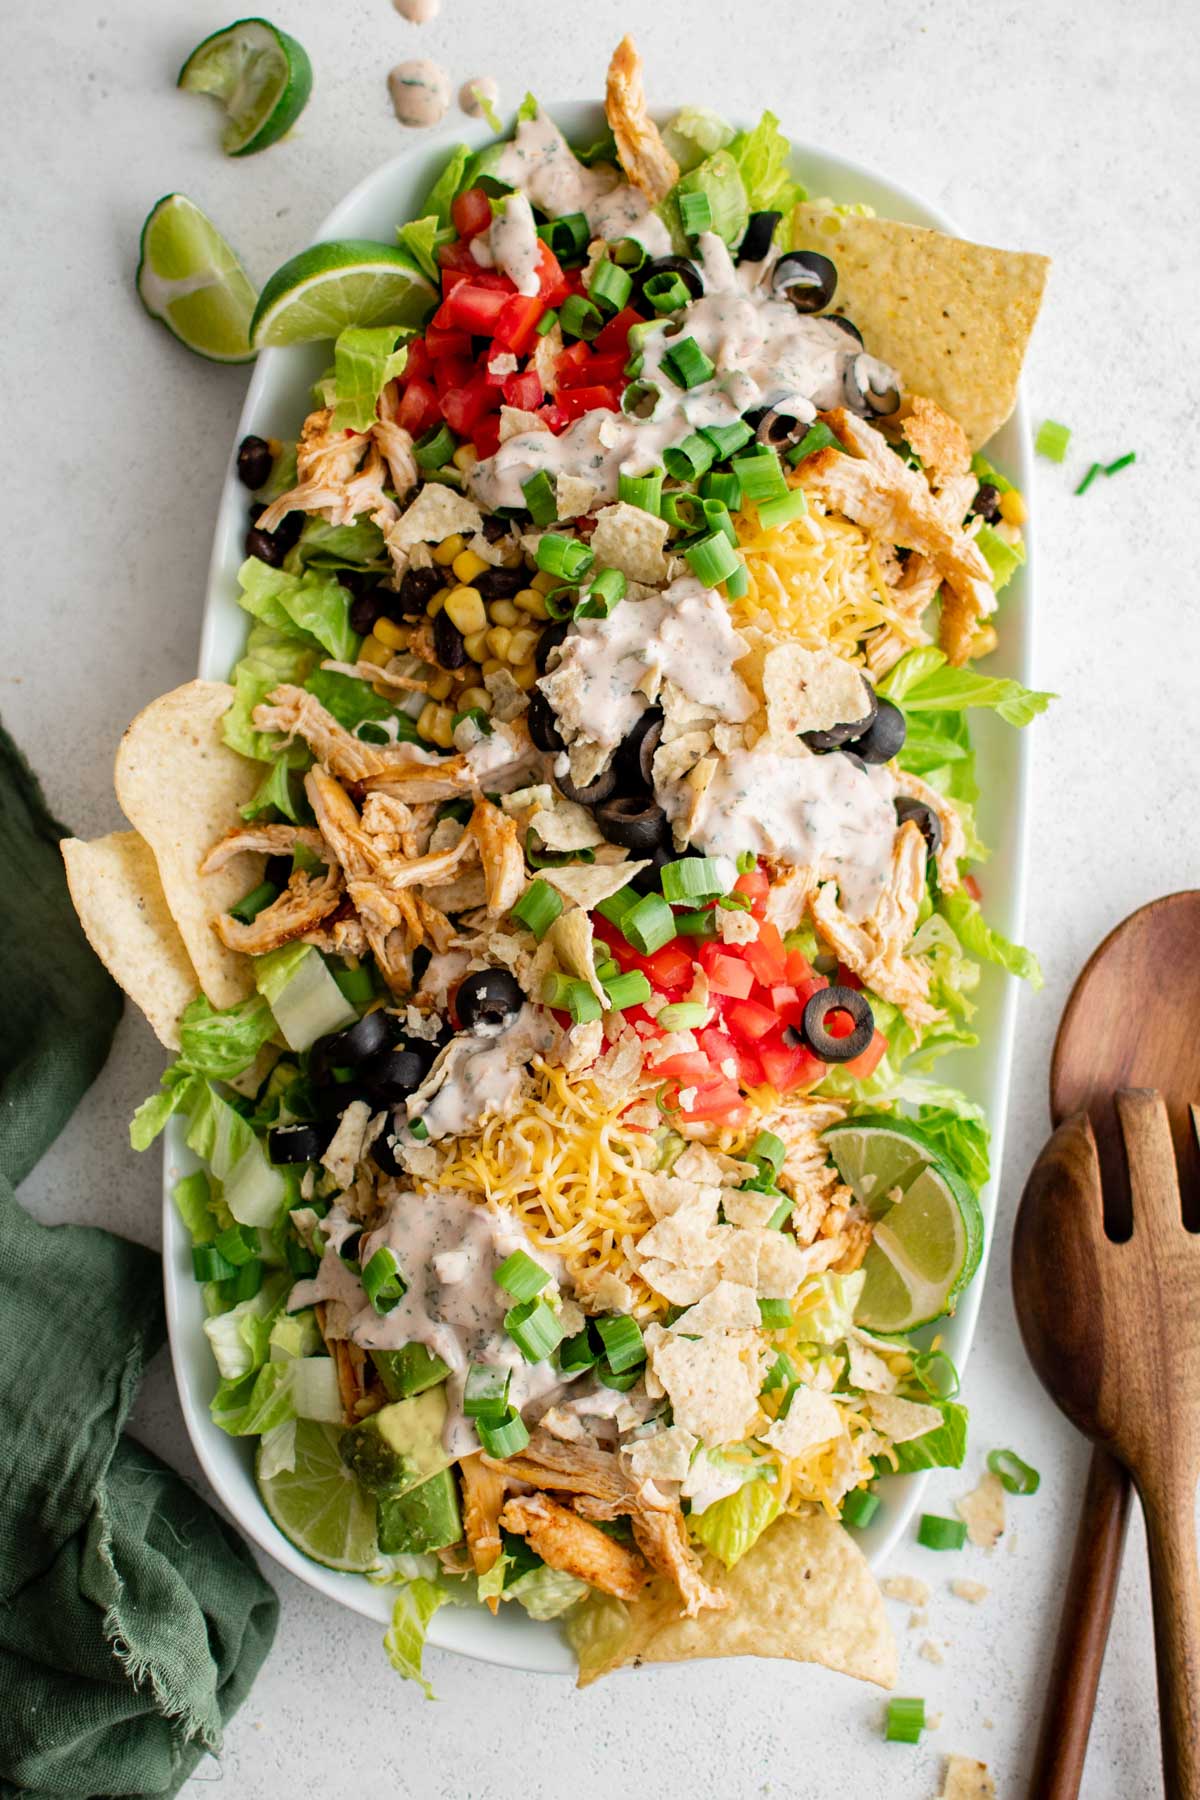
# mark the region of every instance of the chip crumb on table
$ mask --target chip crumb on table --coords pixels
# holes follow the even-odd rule
[[[884,1578],[880,1585],[885,1596],[906,1603],[916,1609],[926,1607],[931,1591],[928,1584],[916,1577],[908,1575],[895,1575]]]
[[[985,1762],[955,1754],[947,1757],[942,1788],[936,1800],[995,1800],[996,1792],[995,1782]]]
[[[969,1578],[956,1578],[949,1583],[951,1594],[978,1607],[985,1600],[991,1590],[984,1584]]]
[[[967,1525],[969,1540],[973,1545],[991,1551],[1005,1531],[1004,1489],[998,1477],[989,1471],[984,1474],[975,1489],[955,1502],[957,1512]]]

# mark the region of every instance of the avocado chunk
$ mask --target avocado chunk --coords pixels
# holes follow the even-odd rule
[[[453,1459],[441,1446],[446,1414],[445,1391],[439,1386],[413,1398],[390,1404],[344,1432],[339,1445],[343,1461],[367,1491],[379,1497],[397,1498],[448,1467]]]
[[[444,1361],[421,1344],[413,1342],[391,1351],[375,1349],[370,1354],[383,1386],[390,1399],[400,1400],[418,1395],[445,1380],[450,1372]]]
[[[432,1552],[460,1541],[463,1535],[457,1483],[452,1468],[446,1468],[399,1498],[381,1498],[378,1505],[378,1546],[383,1554]]]

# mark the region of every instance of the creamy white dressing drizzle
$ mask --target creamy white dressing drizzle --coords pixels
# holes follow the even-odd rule
[[[699,816],[691,834],[693,844],[709,854],[735,856],[746,850],[817,870],[821,876],[838,882],[842,909],[854,920],[871,916],[878,902],[890,867],[896,831],[894,777],[887,767],[859,767],[845,755],[781,755],[765,743],[723,757],[704,795]]]
[[[421,1119],[429,1140],[464,1134],[490,1113],[505,1111],[520,1093],[523,1069],[534,1055],[550,1046],[554,1030],[546,1015],[526,1003],[508,1029],[491,1035],[457,1034],[440,1053],[426,1079],[406,1103],[409,1120]],[[411,1132],[403,1130],[396,1134],[398,1143],[414,1142]]]
[[[444,115],[450,103],[450,81],[445,69],[428,59],[415,59],[396,65],[389,73],[388,86],[396,116],[400,123],[411,128],[424,128],[437,123]]]
[[[459,89],[458,103],[462,111],[471,117],[483,116],[485,104],[495,109],[499,95],[498,83],[493,77],[485,75],[469,78]]]
[[[693,701],[732,721],[746,720],[754,710],[755,700],[732,666],[747,650],[746,642],[733,630],[726,602],[691,576],[675,579],[661,594],[621,601],[607,618],[573,620],[554,670],[538,684],[549,694],[561,720],[604,748],[615,748],[649,704],[644,691],[633,691],[651,669],[675,683]]]
[[[480,236],[472,240],[472,253],[476,260],[494,267],[513,281],[519,293],[530,296],[538,293],[541,243],[537,236],[531,205],[526,195],[516,192],[504,198],[487,234],[486,253]]]
[[[423,24],[430,22],[437,16],[440,10],[440,0],[393,0],[394,9],[410,23]]]
[[[580,163],[551,119],[541,110],[531,119],[520,121],[514,138],[504,149],[495,168],[497,177],[528,195],[533,204],[553,219],[581,211],[587,216],[592,235],[606,239],[635,238],[652,257],[671,253],[670,234],[644,195],[623,181],[618,171],[607,163],[589,167]]]

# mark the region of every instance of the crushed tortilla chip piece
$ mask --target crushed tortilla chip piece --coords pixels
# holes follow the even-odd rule
[[[942,1790],[937,1800],[995,1800],[996,1792],[995,1783],[986,1763],[958,1755],[950,1755],[946,1760]]]
[[[137,832],[116,832],[89,842],[67,837],[60,842],[71,897],[88,941],[114,980],[142,1011],[162,1044],[169,1049],[179,1049],[178,1016],[198,992],[198,978],[168,908],[153,853]]]
[[[972,1544],[988,1550],[993,1549],[1005,1530],[1004,1489],[998,1477],[989,1471],[984,1474],[976,1488],[955,1503],[958,1514],[967,1523],[968,1537]]]

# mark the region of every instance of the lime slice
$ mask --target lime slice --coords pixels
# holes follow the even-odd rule
[[[231,247],[194,203],[179,193],[160,198],[143,224],[136,281],[138,293],[147,311],[191,349],[210,360],[235,363],[253,359],[248,333],[256,302],[255,291]]]
[[[884,1334],[909,1331],[952,1310],[953,1297],[970,1280],[979,1264],[983,1241],[983,1221],[979,1203],[969,1188],[948,1167],[929,1164],[916,1175],[899,1200],[877,1223],[863,1265],[866,1280],[855,1314],[856,1323]]]
[[[853,1117],[827,1128],[822,1138],[845,1184],[851,1188],[857,1200],[866,1206],[873,1217],[880,1217],[894,1201],[896,1189],[904,1193],[924,1167],[939,1161],[938,1152],[915,1125],[890,1113]]]
[[[250,336],[255,348],[293,344],[336,337],[346,326],[394,324],[398,327],[420,323],[436,295],[433,287],[407,253],[387,244],[355,239],[317,244],[299,253],[274,273],[264,288],[251,322]]]
[[[294,1468],[257,1481],[268,1514],[290,1542],[309,1557],[327,1567],[342,1571],[365,1572],[380,1563],[376,1540],[376,1506],[341,1460],[339,1449],[342,1428],[300,1419],[296,1428]]]
[[[262,18],[247,18],[208,36],[190,55],[179,74],[177,85],[187,91],[211,95],[221,103],[228,117],[222,135],[222,147],[228,155],[254,154],[274,143],[291,128],[307,103],[312,87],[312,65],[301,44]]]

